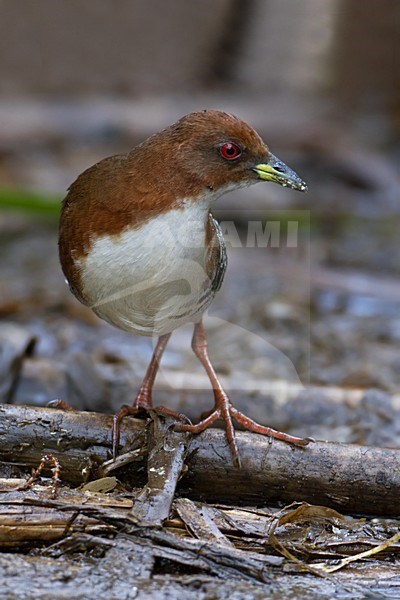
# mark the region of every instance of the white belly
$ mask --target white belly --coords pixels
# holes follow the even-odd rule
[[[186,322],[198,320],[213,298],[210,280],[205,270],[205,231],[208,215],[208,202],[201,203],[197,202],[155,217],[139,229],[126,230],[119,236],[98,238],[94,243],[88,255],[79,261],[82,271],[83,294],[96,314],[117,327],[145,335],[160,335],[170,332]]]

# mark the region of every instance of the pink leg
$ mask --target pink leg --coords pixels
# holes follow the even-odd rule
[[[232,419],[241,425],[247,430],[277,439],[299,446],[306,446],[310,440],[296,437],[258,424],[233,407],[229,398],[220,383],[208,356],[206,332],[201,322],[195,325],[192,343],[193,350],[206,370],[214,391],[215,401],[214,409],[209,413],[207,417],[195,425],[185,424],[178,424],[175,428],[180,431],[187,431],[195,434],[203,431],[220,418],[225,422],[226,434],[227,440],[232,454],[233,462],[236,467],[240,467],[240,458],[239,453],[235,439],[234,429]]]
[[[152,392],[154,383],[159,367],[159,363],[169,340],[171,333],[160,336],[153,353],[152,357],[141,386],[132,406],[123,405],[115,416],[114,416],[112,433],[113,449],[113,457],[116,458],[118,451],[120,436],[120,423],[123,418],[128,415],[133,416],[142,411],[156,410],[158,413],[175,418],[180,421],[188,420],[184,416],[180,414],[161,406],[157,407],[153,407],[152,400]]]

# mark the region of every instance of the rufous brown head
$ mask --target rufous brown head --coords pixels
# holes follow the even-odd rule
[[[197,181],[199,185],[198,192],[206,186],[215,190],[253,184],[259,181],[270,181],[305,192],[308,188],[298,175],[272,154],[257,132],[242,120],[230,114],[215,110],[205,110],[187,115],[169,128],[147,140],[149,147],[160,144],[165,158],[171,157],[175,166],[186,180],[188,176],[192,182]]]

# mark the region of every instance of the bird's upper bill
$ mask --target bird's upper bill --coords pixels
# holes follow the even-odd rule
[[[291,169],[284,163],[272,154],[270,154],[267,162],[258,164],[253,169],[261,180],[274,182],[286,187],[296,190],[306,192],[308,188],[305,182]]]

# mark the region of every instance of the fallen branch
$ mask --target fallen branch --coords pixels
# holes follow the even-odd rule
[[[61,478],[64,483],[78,484],[103,475],[100,467],[111,458],[111,432],[113,416],[96,413],[70,411],[14,405],[0,404],[0,461],[7,463],[36,469],[44,455],[50,454],[59,460],[62,469]],[[144,458],[140,450],[147,452],[147,434],[145,422],[129,418],[123,420],[121,431],[121,454],[128,450],[132,451],[137,450],[137,459],[144,467]],[[146,482],[146,473],[137,469],[130,469],[130,475],[137,474],[130,484],[141,486]]]
[[[189,443],[186,474],[178,484],[180,495],[217,502],[254,503],[305,501],[332,507],[344,512],[373,515],[398,516],[400,509],[400,451],[396,450],[323,442],[315,442],[304,448],[297,448],[253,434],[237,432],[237,439],[242,461],[242,470],[233,467],[223,431],[212,429],[192,438]],[[94,413],[70,412],[10,405],[0,405],[0,461],[9,465],[37,467],[44,454],[52,454],[62,465],[61,479],[65,483],[77,484],[104,475],[103,463],[111,457],[111,416]],[[121,426],[121,454],[130,451],[135,460],[114,472],[121,481],[132,486],[142,486],[146,481],[146,462],[147,444],[146,421],[126,417]]]

